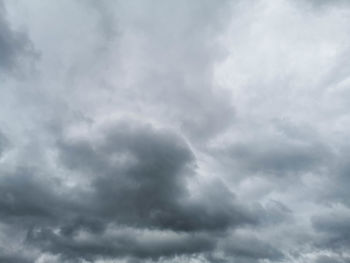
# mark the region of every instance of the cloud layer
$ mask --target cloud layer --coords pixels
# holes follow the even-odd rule
[[[300,263],[350,262],[349,144],[347,139],[349,132],[348,102],[350,38],[350,5],[345,1],[266,0],[232,1],[159,1],[32,1],[0,1],[0,262],[67,263],[208,262],[261,263],[271,262]]]

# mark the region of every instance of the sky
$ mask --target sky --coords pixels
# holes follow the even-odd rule
[[[350,263],[350,2],[345,0],[115,0],[47,0],[0,0],[0,263],[247,263]]]

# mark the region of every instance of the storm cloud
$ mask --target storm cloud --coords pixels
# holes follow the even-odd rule
[[[265,262],[306,263],[350,262],[349,142],[349,100],[350,6],[346,1],[267,0],[233,1],[196,0],[164,1],[157,0],[141,1],[0,1],[0,262],[40,263],[181,262],[261,263]]]

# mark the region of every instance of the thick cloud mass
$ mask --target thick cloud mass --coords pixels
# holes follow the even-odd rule
[[[65,0],[61,1],[6,1],[0,1],[0,262],[67,263],[209,262],[232,263],[343,263],[350,262],[350,227],[349,104],[350,4],[346,1],[267,0],[233,1],[196,0],[98,1]]]

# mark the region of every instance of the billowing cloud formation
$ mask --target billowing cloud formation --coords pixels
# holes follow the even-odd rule
[[[348,101],[350,38],[348,34],[350,6],[346,1],[263,0],[241,1],[78,1],[0,1],[0,262],[64,263],[155,262],[210,262],[259,263],[266,262],[306,263],[350,262],[349,146],[347,138],[349,133]]]

